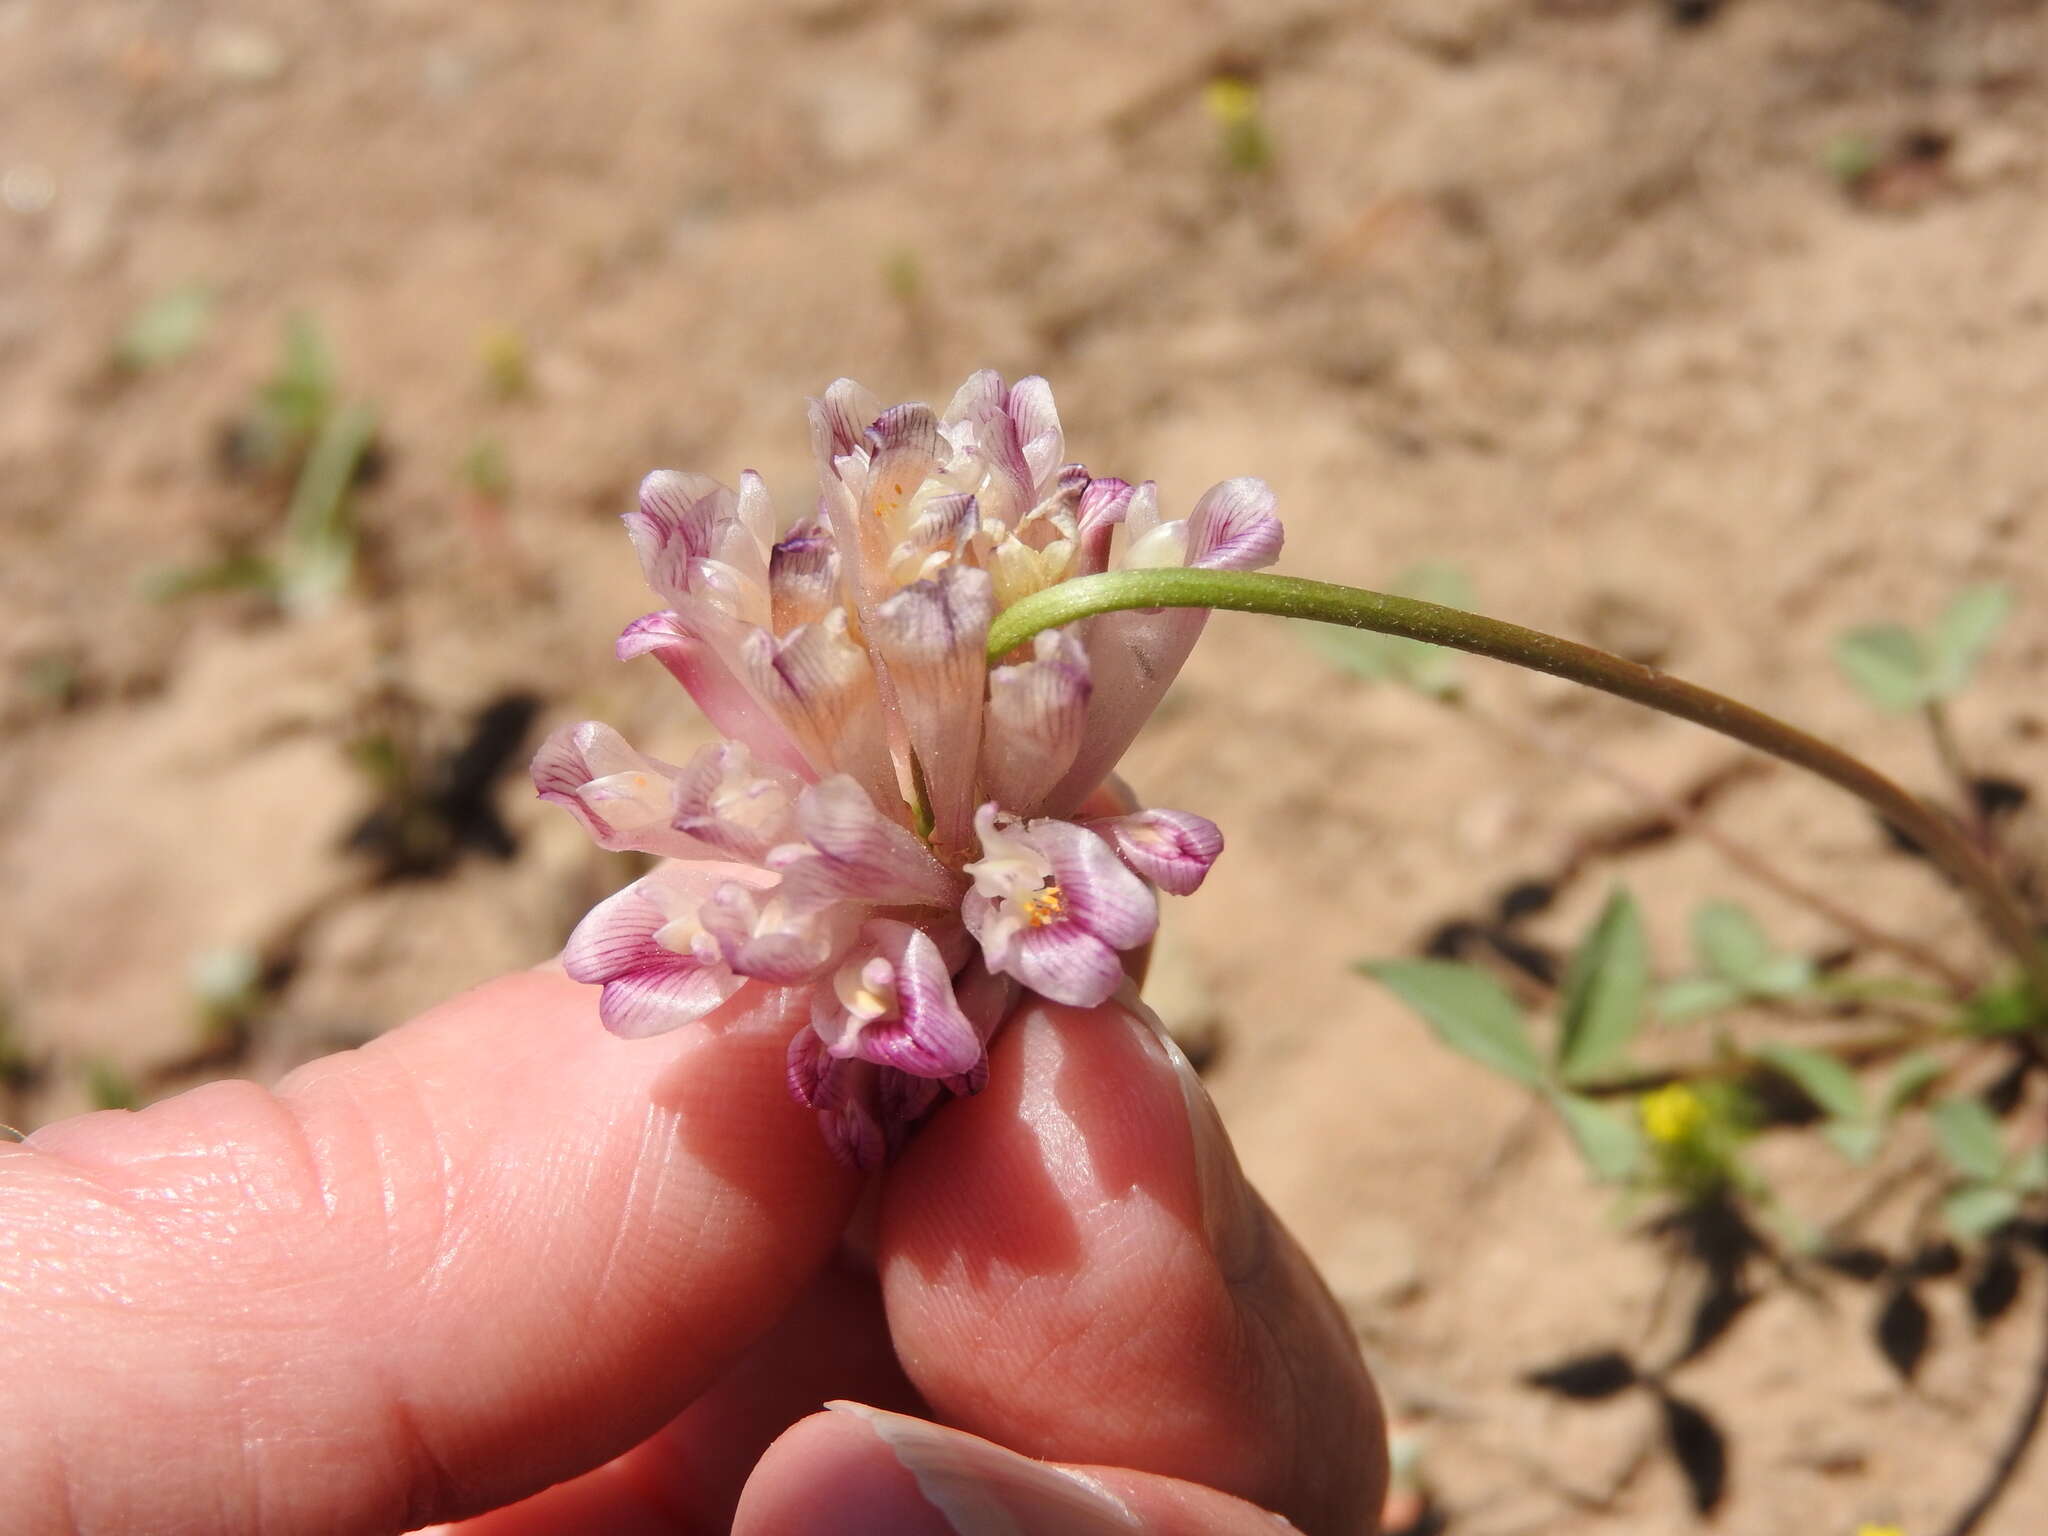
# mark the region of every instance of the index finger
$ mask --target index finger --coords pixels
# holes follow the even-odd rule
[[[364,1048],[302,1068],[271,1094],[246,1082],[213,1084],[135,1114],[101,1113],[50,1127],[0,1156],[0,1357],[8,1361],[14,1441],[0,1469],[0,1507],[45,1513],[25,1530],[390,1529],[487,1509],[607,1460],[672,1417],[783,1310],[834,1247],[857,1188],[783,1088],[783,1049],[797,1022],[787,995],[751,988],[713,1018],[658,1041],[618,1041],[597,1024],[592,989],[536,972],[485,985]]]

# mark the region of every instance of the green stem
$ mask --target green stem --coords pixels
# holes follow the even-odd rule
[[[1495,619],[1416,599],[1274,574],[1162,568],[1072,578],[1021,600],[999,614],[991,627],[987,654],[996,661],[1041,631],[1109,611],[1177,607],[1225,609],[1339,624],[1436,644],[1556,675],[1707,727],[1822,777],[1859,798],[1913,841],[1964,888],[1987,927],[2023,968],[2037,1002],[2048,1002],[2048,949],[2039,944],[2028,916],[1971,840],[1950,820],[1868,765],[1821,740],[1735,700],[1595,648]]]

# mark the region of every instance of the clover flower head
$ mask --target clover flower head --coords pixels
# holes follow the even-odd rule
[[[1183,519],[1161,519],[1154,485],[1098,476],[1070,461],[1049,385],[980,372],[965,382],[943,414],[917,403],[886,408],[852,380],[838,380],[809,409],[821,488],[815,512],[780,530],[763,481],[747,471],[735,490],[702,475],[659,470],[645,479],[625,525],[661,608],[626,626],[619,657],[653,656],[680,682],[722,738],[679,766],[646,756],[594,721],[557,730],[532,764],[539,795],[564,806],[602,848],[651,854],[666,862],[594,908],[572,934],[562,960],[572,978],[601,985],[602,1020],[620,1035],[648,1035],[699,1019],[748,986],[800,989],[811,1020],[790,1043],[789,1085],[844,1160],[876,1166],[940,1100],[982,1086],[988,1042],[1024,991],[1080,1007],[1102,1002],[1122,981],[1124,955],[1152,938],[1159,892],[1192,893],[1223,847],[1217,827],[1193,813],[1157,809],[1097,818],[1083,813],[1192,649],[1206,616],[1198,610],[1106,613],[1047,633],[990,667],[989,625],[1011,603],[1078,576],[1134,567],[1260,568],[1276,559],[1283,535],[1266,485],[1244,478],[1214,486]]]

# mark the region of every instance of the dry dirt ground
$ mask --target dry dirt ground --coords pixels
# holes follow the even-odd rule
[[[1424,558],[1463,566],[1485,610],[1615,647],[1788,714],[1934,791],[1943,781],[1925,741],[1854,698],[1825,659],[1834,632],[1877,617],[1924,621],[1963,583],[2006,579],[2022,606],[1958,717],[1965,751],[1991,771],[2048,782],[2048,160],[2048,16],[2024,0],[1378,0],[779,0],[599,0],[589,5],[0,0],[0,967],[14,1085],[0,1118],[37,1122],[133,1084],[145,1098],[211,1070],[268,1074],[552,948],[584,905],[629,873],[507,775],[488,794],[517,855],[469,852],[424,878],[379,881],[344,842],[375,804],[348,744],[394,732],[428,762],[509,693],[539,700],[531,731],[592,714],[672,757],[701,732],[663,677],[612,663],[610,638],[645,602],[615,518],[645,468],[760,469],[793,508],[807,495],[802,396],[849,372],[891,398],[940,398],[977,365],[1053,379],[1076,453],[1102,472],[1156,477],[1174,507],[1228,473],[1272,480],[1291,530],[1284,569],[1371,585]],[[1822,951],[1842,934],[1757,890],[1695,839],[1577,859],[1639,805],[1569,757],[1589,753],[1664,791],[1687,791],[1741,754],[1715,737],[1523,674],[1472,669],[1477,705],[1570,745],[1559,757],[1335,673],[1283,624],[1221,618],[1126,770],[1148,797],[1212,814],[1233,846],[1204,892],[1173,910],[1159,997],[1181,1025],[1221,1036],[1211,1081],[1253,1174],[1331,1273],[1457,1534],[1679,1532],[1698,1528],[1646,1392],[1579,1407],[1523,1386],[1526,1370],[1593,1347],[1669,1345],[1665,1260],[1614,1217],[1557,1132],[1348,969],[1577,860],[1537,939],[1573,933],[1617,878],[1641,893],[1664,969],[1682,966],[1687,911],[1711,896],[1749,899],[1790,945]],[[2048,1276],[2033,1264],[2005,1321],[1973,1329],[1954,1284],[1928,1287],[1935,1342],[1911,1386],[1869,1344],[1874,1292],[1845,1281],[1771,1293],[1675,1385],[1729,1435],[1723,1530],[1820,1536],[1879,1521],[1930,1533],[1976,1481],[2029,1382]],[[359,492],[364,564],[354,593],[319,615],[281,619],[245,593],[152,602],[147,585],[273,528],[282,494],[222,453],[295,311],[318,320],[349,395],[380,412],[380,470]],[[1948,892],[1831,792],[1775,770],[1729,788],[1710,815],[1806,879],[1973,966],[1988,961]],[[108,361],[137,307],[192,281],[213,294],[212,322],[187,357],[136,373]],[[189,976],[197,956],[253,951],[269,969],[245,1043],[207,1033]],[[1263,173],[1231,169],[1202,90],[1219,69],[1256,74],[1273,157]],[[1765,1145],[1793,1203],[1825,1216],[1845,1193],[1830,1153]],[[2048,1491],[2043,1450],[1985,1530],[2034,1531]],[[462,470],[485,439],[499,444],[510,489]]]

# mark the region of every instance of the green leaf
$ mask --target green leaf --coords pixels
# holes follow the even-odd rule
[[[1316,624],[1310,628],[1310,643],[1338,666],[1366,680],[1397,682],[1427,696],[1445,698],[1458,692],[1460,659],[1455,650],[1404,637]],[[1470,608],[1474,599],[1470,582],[1458,568],[1444,563],[1424,563],[1404,571],[1388,585],[1393,593],[1453,607]]]
[[[203,340],[213,315],[213,294],[204,283],[191,283],[175,288],[143,305],[130,319],[115,347],[115,357],[120,366],[138,373],[165,366],[182,359]]]
[[[263,389],[261,398],[265,411],[290,435],[301,440],[311,439],[332,409],[337,377],[333,357],[318,326],[304,313],[288,317],[279,371]]]
[[[1704,972],[1738,984],[1745,992],[1752,989],[1754,978],[1768,966],[1775,954],[1766,935],[1747,910],[1732,902],[1709,902],[1695,912],[1692,928],[1695,949]]]
[[[1966,1241],[1977,1241],[2003,1226],[2017,1215],[2021,1204],[2020,1197],[2009,1190],[1988,1184],[1975,1184],[1954,1192],[1943,1201],[1942,1214],[1947,1224],[1956,1235]]]
[[[1922,1051],[1910,1054],[1899,1061],[1880,1099],[1879,1113],[1882,1118],[1890,1118],[1916,1098],[1944,1072],[1945,1068],[1940,1059],[1931,1053]]]
[[[1939,617],[1930,636],[1929,694],[1943,698],[1952,696],[1966,687],[1975,666],[2008,617],[2013,601],[2011,591],[2001,584],[1989,583],[1970,587],[1957,594]]]
[[[1952,1098],[1936,1103],[1928,1112],[1938,1144],[1951,1165],[1965,1177],[1986,1182],[1998,1180],[2004,1169],[2005,1157],[2002,1131],[1999,1123],[1982,1101],[1974,1098]]]
[[[1923,706],[1933,695],[1929,656],[1919,637],[1901,625],[1885,624],[1854,629],[1837,637],[1833,649],[1836,662],[1849,681],[1873,703],[1886,711],[1906,713]]]
[[[1846,1159],[1859,1165],[1869,1162],[1882,1143],[1883,1127],[1879,1122],[1864,1120],[1832,1120],[1825,1124],[1822,1134]]]
[[[1366,680],[1384,681],[1394,673],[1395,665],[1392,649],[1386,642],[1396,638],[1376,633],[1303,620],[1304,637],[1311,646],[1340,668]]]
[[[1742,1001],[1742,991],[1727,981],[1716,977],[1695,976],[1680,978],[1666,985],[1658,994],[1657,1010],[1666,1020],[1679,1021],[1732,1007]]]
[[[2012,1162],[2005,1180],[2006,1186],[2022,1193],[2037,1193],[2048,1188],[2048,1146],[2036,1145],[2029,1148]]]
[[[1602,1182],[1624,1183],[1640,1164],[1643,1150],[1640,1133],[1633,1120],[1608,1106],[1577,1094],[1557,1091],[1550,1098],[1593,1175]]]
[[[1855,1074],[1836,1058],[1809,1048],[1783,1043],[1770,1043],[1761,1047],[1758,1053],[1761,1058],[1792,1081],[1828,1116],[1838,1121],[1858,1122],[1866,1119],[1864,1096]]]
[[[1815,980],[1815,969],[1811,960],[1801,955],[1779,952],[1756,968],[1748,979],[1748,990],[1759,997],[1780,998],[1796,996],[1810,990]]]
[[[1440,960],[1363,962],[1358,969],[1382,982],[1419,1013],[1446,1046],[1525,1086],[1538,1086],[1544,1077],[1543,1067],[1515,1002],[1490,975],[1474,967]]]
[[[1972,1033],[1996,1035],[2019,1033],[2032,1028],[2037,1021],[2031,988],[2022,980],[2008,985],[1987,987],[1976,994],[1966,1004],[1961,1023]]]
[[[1649,985],[1649,954],[1640,907],[1628,891],[1618,888],[1612,892],[1587,938],[1573,955],[1563,983],[1557,1069],[1567,1082],[1581,1082],[1598,1076],[1622,1060],[1641,1021]]]

